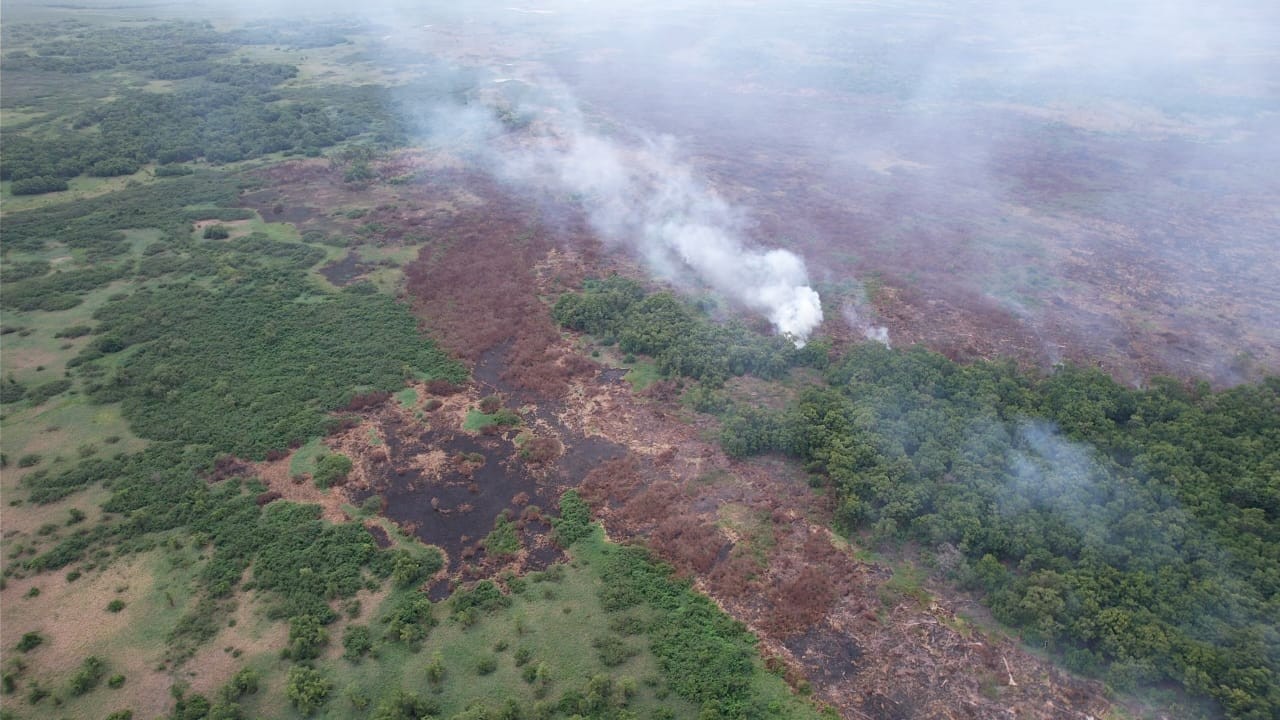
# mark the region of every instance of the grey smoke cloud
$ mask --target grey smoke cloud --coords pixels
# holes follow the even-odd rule
[[[501,177],[579,198],[602,237],[634,249],[661,277],[713,287],[799,337],[821,309],[808,280],[843,286],[852,272],[881,272],[891,288],[912,290],[897,316],[884,314],[902,342],[912,342],[912,326],[979,300],[1001,310],[1019,345],[1047,366],[1064,358],[1103,357],[1108,370],[1139,384],[1154,369],[1230,378],[1236,355],[1247,351],[1259,367],[1276,367],[1280,337],[1280,302],[1267,271],[1277,263],[1274,167],[1280,154],[1280,4],[1270,0],[897,0],[891,3],[773,0],[589,3],[578,0],[449,4],[372,0],[355,7],[332,0],[228,0],[247,15],[340,12],[377,25],[381,48],[365,49],[393,68],[415,53],[505,77],[504,96],[527,79],[540,126],[533,143],[507,143],[486,106],[453,107],[424,121],[440,144],[483,154]],[[850,325],[862,333],[875,311],[860,304]],[[829,311],[844,300],[826,292]],[[609,117],[622,128],[595,125]],[[1082,251],[1096,259],[1082,269]]]

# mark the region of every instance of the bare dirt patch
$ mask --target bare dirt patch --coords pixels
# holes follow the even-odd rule
[[[48,367],[57,365],[62,359],[62,353],[36,348],[22,348],[14,349],[10,348],[5,351],[6,366],[12,371],[33,370],[38,367]]]
[[[288,644],[288,623],[270,620],[262,616],[261,609],[251,596],[242,595],[230,617],[234,624],[227,623],[216,636],[201,646],[194,656],[182,666],[182,675],[192,692],[212,697],[219,688],[224,685],[252,658],[278,655],[280,649]]]
[[[309,477],[295,478],[290,471],[291,455],[280,460],[254,463],[252,472],[268,486],[268,492],[277,493],[279,498],[295,503],[319,505],[322,509],[322,515],[326,520],[336,523],[346,522],[349,518],[342,506],[350,502],[343,487],[339,486],[323,490],[316,487]]]

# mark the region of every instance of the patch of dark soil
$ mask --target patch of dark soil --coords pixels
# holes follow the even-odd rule
[[[600,371],[599,377],[599,381],[603,383],[622,383],[629,370],[625,368],[606,368]]]
[[[452,595],[454,588],[454,583],[448,579],[441,579],[431,584],[427,591],[428,598],[434,603],[442,602],[447,599]]]
[[[810,679],[825,683],[844,679],[857,672],[862,651],[853,638],[823,623],[812,627],[805,632],[788,637],[783,643],[809,670]]]
[[[315,209],[287,198],[281,190],[272,188],[243,193],[240,197],[240,203],[244,206],[257,211],[266,222],[302,223],[318,213]]]
[[[342,260],[333,262],[321,267],[319,271],[329,282],[337,286],[347,286],[374,267],[364,263],[353,253],[348,253]]]
[[[563,483],[576,486],[594,469],[605,463],[622,458],[627,453],[624,446],[596,437],[569,437],[562,456],[557,463],[557,472]]]
[[[476,544],[488,535],[499,515],[514,518],[522,533],[522,545],[527,549],[522,564],[524,570],[539,568],[564,557],[559,550],[549,545],[550,523],[528,507],[555,508],[562,487],[577,485],[591,468],[622,456],[623,447],[597,438],[575,437],[561,426],[562,437],[568,438],[563,454],[549,471],[537,472],[514,457],[514,446],[502,436],[476,437],[435,427],[424,428],[394,415],[384,415],[380,427],[388,460],[374,468],[370,485],[357,502],[376,492],[385,499],[385,515],[407,529],[424,542],[442,547],[451,560],[451,570],[484,563],[486,555]],[[442,453],[451,459],[430,473],[413,464],[415,458],[433,452]]]
[[[378,547],[384,549],[390,547],[393,543],[387,531],[381,526],[375,524],[365,525],[366,529],[373,538]]]
[[[566,559],[564,552],[554,545],[547,544],[530,549],[527,564],[528,569],[535,569],[544,568]]]
[[[861,707],[863,713],[874,720],[914,720],[918,716],[914,714],[912,705],[905,698],[893,699],[878,693],[874,693],[863,699]]]

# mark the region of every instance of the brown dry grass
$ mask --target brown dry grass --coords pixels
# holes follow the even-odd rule
[[[350,519],[342,506],[350,502],[341,486],[321,491],[309,478],[296,483],[290,472],[292,454],[280,460],[253,463],[254,473],[267,485],[268,490],[279,493],[281,498],[290,502],[319,505],[322,509],[322,517],[330,522],[341,523]]]
[[[108,674],[122,673],[128,678],[123,688],[116,690],[102,688],[87,697],[66,702],[59,710],[59,716],[96,719],[116,709],[133,708],[136,717],[156,717],[167,711],[169,703],[168,689],[173,680],[168,673],[156,669],[164,654],[163,645],[151,642],[139,631],[155,621],[157,554],[150,553],[117,560],[103,572],[88,574],[72,584],[60,574],[44,574],[9,582],[0,595],[0,644],[5,658],[20,657],[27,667],[22,680],[38,679],[42,686],[66,696],[65,685],[73,670],[87,657],[94,654],[107,661]],[[13,650],[21,635],[34,630],[44,636],[45,642],[30,653],[20,654]],[[128,604],[119,614],[105,611],[106,604],[118,597]],[[24,597],[31,587],[41,588],[37,598]],[[5,705],[16,704],[16,698],[8,698]],[[41,709],[52,710],[47,699]]]
[[[10,507],[6,504],[0,512],[0,529],[7,544],[14,539],[25,539],[46,523],[64,526],[69,517],[70,510],[74,508],[84,513],[86,517],[85,524],[92,524],[101,515],[100,506],[110,495],[110,491],[96,485],[86,490],[75,494],[59,502],[42,505],[26,504],[16,507]],[[10,488],[5,487],[5,497],[12,497]]]
[[[183,664],[181,671],[183,680],[189,683],[192,692],[204,694],[210,697],[252,658],[277,655],[288,643],[288,622],[266,619],[255,599],[243,592],[230,618],[235,620],[234,626],[227,623],[213,639],[200,648],[190,660]]]
[[[64,358],[65,353],[61,353],[39,348],[25,347],[27,348],[5,349],[5,366],[9,372],[31,370],[41,366],[46,367],[58,365]]]

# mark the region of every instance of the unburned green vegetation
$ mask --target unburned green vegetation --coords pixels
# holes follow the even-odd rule
[[[134,175],[145,163],[183,163],[201,159],[218,165],[278,153],[318,155],[321,149],[363,133],[378,134],[385,143],[402,136],[383,88],[328,86],[282,90],[277,86],[297,75],[297,67],[283,63],[231,62],[227,56],[246,38],[235,33],[221,33],[202,23],[157,23],[91,29],[59,25],[25,26],[18,32],[5,31],[25,48],[6,52],[2,64],[8,77],[41,73],[86,74],[110,71],[168,82],[164,92],[130,89],[105,102],[82,109],[62,108],[61,122],[44,122],[36,129],[6,134],[6,153],[0,164],[0,179],[13,181],[8,190],[15,195],[66,191],[68,179],[83,174],[99,177]],[[345,41],[339,33],[325,39],[331,44]],[[174,177],[182,172],[157,172],[159,176]]]
[[[583,556],[530,577],[507,576],[462,587],[444,603],[433,603],[421,590],[445,566],[441,552],[403,539],[383,550],[361,523],[326,523],[316,507],[278,501],[243,459],[277,459],[298,445],[291,474],[309,473],[321,488],[338,484],[353,467],[352,458],[326,450],[320,438],[343,422],[340,412],[356,396],[403,391],[410,378],[465,382],[466,371],[420,335],[410,312],[367,284],[336,292],[315,282],[309,271],[330,252],[231,204],[244,183],[234,174],[167,171],[154,182],[93,198],[5,215],[5,304],[21,323],[21,336],[59,375],[45,378],[33,367],[7,374],[5,404],[23,422],[22,447],[37,448],[36,413],[84,412],[107,423],[72,452],[26,452],[12,461],[24,466],[15,491],[35,514],[62,513],[7,546],[6,582],[30,584],[25,599],[58,582],[58,603],[71,602],[81,587],[102,592],[104,573],[126,565],[138,573],[112,595],[86,595],[86,607],[115,628],[86,655],[50,654],[40,627],[15,628],[13,647],[44,658],[41,670],[57,683],[11,674],[17,711],[42,711],[61,703],[71,717],[86,717],[92,705],[118,717],[154,712],[159,682],[174,689],[165,711],[178,718],[225,717],[620,717],[756,717],[676,679],[672,640],[655,641],[644,633],[660,624],[638,616],[673,610],[639,603],[624,611],[628,621],[612,622],[601,600],[604,544],[592,534],[587,508],[570,494],[556,537]],[[719,614],[724,647],[685,637],[741,659],[733,687],[769,688],[743,702],[768,716],[793,717],[811,712],[779,679],[762,673],[749,636]],[[483,542],[489,556],[511,557],[523,549],[516,523],[500,516]],[[491,396],[472,412],[468,426],[477,431],[520,424],[520,416]],[[155,99],[131,95],[134,105],[108,104],[97,124],[126,123]],[[218,651],[227,637],[220,663],[198,691],[180,680]],[[667,580],[700,620],[720,612],[680,584]],[[90,497],[101,509],[64,524],[67,503],[83,504]],[[205,237],[195,222],[225,223],[226,237]],[[49,441],[62,442],[62,430],[49,425]],[[646,563],[658,579],[667,571]]]

